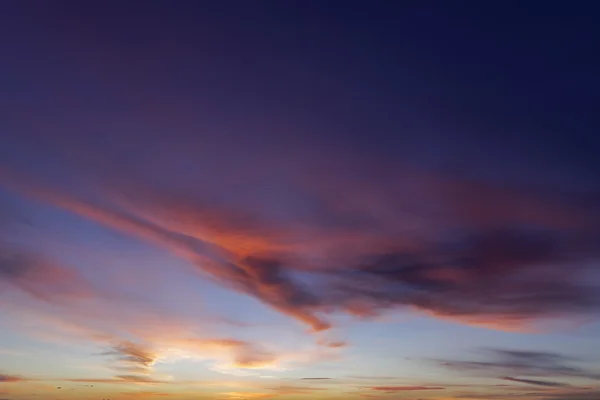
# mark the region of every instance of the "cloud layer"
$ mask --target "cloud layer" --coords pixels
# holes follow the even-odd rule
[[[441,365],[454,371],[464,372],[480,376],[497,377],[505,381],[522,383],[540,386],[555,387],[569,387],[567,382],[552,382],[536,378],[552,378],[567,379],[571,378],[589,380],[593,382],[600,380],[600,371],[582,367],[583,360],[562,355],[558,353],[497,349],[484,351],[484,359],[475,361],[465,361],[461,360],[453,361],[440,361]]]
[[[533,329],[532,323],[546,319],[595,315],[600,309],[598,281],[585,279],[598,256],[598,210],[590,207],[588,193],[567,199],[559,192],[542,195],[539,190],[523,190],[410,169],[391,176],[383,187],[328,171],[332,188],[308,181],[301,175],[281,187],[274,187],[265,204],[255,203],[259,194],[270,194],[258,184],[235,193],[226,188],[233,176],[222,173],[217,181],[199,181],[198,187],[166,187],[140,170],[115,172],[125,160],[113,158],[110,165],[101,160],[72,167],[98,191],[92,200],[34,177],[5,170],[4,183],[16,190],[68,210],[96,222],[170,250],[193,263],[206,276],[231,289],[245,293],[319,331],[331,326],[326,315],[335,310],[361,316],[377,315],[384,309],[404,307],[442,318],[503,329]],[[332,187],[349,190],[349,199],[342,200]],[[11,272],[5,256],[5,276]]]

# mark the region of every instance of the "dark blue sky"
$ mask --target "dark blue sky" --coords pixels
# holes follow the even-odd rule
[[[4,5],[3,24],[4,72],[9,118],[8,125],[20,113],[27,120],[28,107],[44,108],[49,115],[64,105],[92,107],[106,112],[123,113],[141,101],[170,104],[181,114],[206,110],[211,119],[226,120],[237,119],[260,125],[261,117],[306,125],[301,135],[313,134],[331,146],[340,145],[393,160],[400,155],[465,169],[459,163],[474,156],[480,164],[491,158],[512,158],[522,168],[528,164],[551,168],[573,169],[573,173],[593,175],[596,169],[598,118],[595,112],[599,90],[597,40],[594,6],[568,7],[550,2],[426,2],[378,3],[370,5],[360,2],[264,2],[253,4],[241,2],[198,3],[182,2],[168,6],[164,2],[80,4],[60,1],[51,5],[25,5],[14,2]]]

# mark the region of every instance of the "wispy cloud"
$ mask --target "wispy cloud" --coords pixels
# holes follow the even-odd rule
[[[543,400],[593,400],[599,398],[600,394],[600,391],[596,390],[587,390],[575,390],[565,391],[557,393],[551,394],[542,394],[540,398]]]
[[[67,378],[62,380],[68,382],[93,383],[126,384],[164,384],[169,382],[162,380],[154,379],[147,376],[133,375],[117,375],[113,378],[81,378],[71,379]]]
[[[96,295],[91,285],[73,269],[61,265],[47,258],[16,246],[0,242],[0,283],[8,284],[33,296],[38,299],[50,302],[71,301]]]
[[[562,386],[558,383],[547,382],[525,379],[509,377],[509,374],[517,374],[526,377],[572,377],[596,380],[600,379],[600,373],[595,371],[586,369],[577,365],[580,360],[562,355],[557,353],[513,350],[494,349],[485,352],[486,358],[480,361],[440,361],[441,365],[455,371],[468,371],[476,375],[488,375],[505,376],[504,380],[526,383],[550,386]]]
[[[157,356],[149,350],[137,344],[130,342],[123,342],[116,345],[109,351],[103,353],[103,355],[114,356],[117,363],[117,368],[126,371],[148,373],[156,361]]]
[[[373,386],[367,388],[375,391],[392,392],[415,391],[440,390],[444,390],[446,387],[434,386]]]
[[[322,377],[316,377],[314,378],[301,378],[301,380],[330,380],[334,378]]]
[[[122,392],[121,395],[126,397],[127,398],[131,398],[140,399],[158,397],[164,397],[173,396],[173,393],[153,392],[143,391],[145,392]]]
[[[22,377],[13,375],[0,374],[0,383],[11,383],[25,381],[26,379]]]
[[[511,377],[503,377],[502,379],[507,381],[514,382],[523,383],[540,386],[555,387],[567,387],[571,385],[569,385],[564,383],[556,382],[544,381],[528,379],[522,379]]]

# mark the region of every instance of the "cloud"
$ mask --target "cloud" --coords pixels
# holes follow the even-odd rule
[[[301,394],[310,394],[316,391],[325,391],[328,389],[324,388],[309,387],[301,386],[289,386],[282,385],[270,389],[276,391],[278,395]]]
[[[444,390],[446,387],[430,386],[373,386],[368,388],[375,391],[392,392],[415,391],[438,390]]]
[[[554,382],[535,380],[526,379],[522,379],[511,377],[504,377],[501,379],[508,381],[528,384],[541,386],[556,387],[567,387],[571,385],[569,385],[564,383]]]
[[[458,233],[452,238],[429,246],[418,252],[408,251],[378,255],[352,271],[346,271],[349,275],[343,295],[353,299],[369,313],[378,307],[405,305],[442,318],[450,318],[471,324],[492,325],[507,329],[520,328],[537,319],[562,315],[576,315],[595,311],[600,303],[594,287],[570,279],[576,274],[579,255],[560,248],[567,245],[560,232],[508,228],[498,229]],[[565,276],[563,269],[564,264],[575,264],[573,271]]]
[[[348,344],[348,343],[344,341],[332,341],[328,340],[320,339],[317,343],[323,346],[331,348],[343,348],[349,345]]]
[[[152,384],[161,383],[165,383],[165,381],[159,380],[154,379],[146,376],[132,375],[116,375],[115,378],[126,382],[135,383],[148,383]]]
[[[116,345],[109,351],[102,354],[104,355],[115,356],[119,369],[136,372],[149,372],[156,361],[157,356],[149,350],[137,344],[130,342],[123,342]]]
[[[0,374],[0,383],[11,383],[24,381],[25,379],[19,376],[9,375],[4,374]]]
[[[220,282],[254,296],[282,312],[310,325],[316,330],[328,329],[329,324],[316,314],[334,308],[361,315],[377,314],[381,309],[396,307],[408,307],[444,318],[450,318],[472,324],[491,325],[508,329],[521,329],[530,321],[545,317],[590,313],[598,308],[600,301],[595,287],[576,282],[576,269],[572,269],[573,278],[559,279],[564,263],[583,263],[586,252],[576,252],[577,246],[560,251],[566,245],[559,232],[516,229],[502,229],[494,231],[467,232],[456,239],[430,245],[421,250],[365,255],[347,268],[335,270],[296,271],[280,257],[266,256],[251,256],[236,260],[233,254],[213,248],[206,242],[127,216],[95,208],[84,215],[93,215],[102,222],[119,228],[125,223],[126,229],[164,244],[193,261]],[[300,274],[320,283],[310,289],[293,277]],[[541,278],[541,268],[547,269],[547,278]],[[501,287],[510,287],[511,291],[500,290]]]
[[[276,354],[254,343],[246,341],[228,338],[216,338],[182,337],[175,334],[169,336],[152,338],[155,349],[152,349],[148,346],[126,341],[112,346],[110,350],[102,353],[102,355],[111,357],[114,362],[113,369],[117,371],[124,371],[128,373],[134,373],[137,380],[141,374],[147,375],[151,374],[153,366],[158,362],[166,362],[170,359],[188,358],[211,359],[215,362],[213,369],[225,373],[243,370],[277,369],[280,361],[281,354]],[[118,380],[133,375],[117,375]]]
[[[38,300],[54,303],[84,299],[89,298],[97,294],[91,284],[80,275],[76,269],[63,265],[39,252],[37,247],[27,247],[18,240],[23,233],[30,231],[29,221],[22,216],[22,210],[11,205],[7,206],[6,200],[3,196],[0,200],[0,292],[4,291],[9,286],[26,293]]]
[[[314,392],[326,391],[326,388],[322,388],[303,386],[277,385],[279,386],[267,387],[260,387],[261,392],[234,392],[222,393],[226,396],[233,399],[265,398],[269,398],[287,395],[299,395],[310,394],[314,396]]]
[[[600,391],[596,390],[574,390],[570,391],[552,394],[542,394],[541,400],[594,400],[600,398]]]
[[[590,206],[594,193],[574,193],[570,198],[562,192],[546,192],[503,184],[405,168],[383,176],[380,187],[335,171],[323,172],[332,178],[330,186],[310,181],[301,175],[267,188],[253,187],[237,193],[227,184],[233,177],[226,174],[219,180],[202,178],[197,184],[172,187],[139,168],[124,168],[125,159],[116,158],[87,164],[80,159],[72,166],[98,190],[93,200],[35,177],[4,174],[5,181],[12,187],[101,224],[162,247],[190,261],[209,278],[230,289],[249,295],[278,311],[310,326],[315,332],[331,327],[328,315],[339,311],[362,317],[375,316],[388,309],[406,309],[457,322],[508,330],[533,330],[539,321],[594,315],[600,311],[600,295],[596,282],[583,279],[591,262],[600,258],[595,242],[600,235],[600,211]],[[342,199],[339,194],[344,189],[349,193]]]
[[[71,343],[75,340],[83,340],[89,344],[109,348],[99,355],[110,357],[111,366],[120,377],[150,375],[155,362],[169,362],[174,359],[189,357],[212,361],[214,367],[223,371],[278,368],[281,358],[281,348],[276,353],[258,344],[231,338],[206,337],[216,319],[204,314],[201,325],[197,320],[172,314],[133,297],[114,294],[112,286],[116,281],[110,279],[111,287],[93,287],[74,269],[61,266],[46,257],[16,246],[9,242],[0,242],[0,283],[8,284],[30,294],[36,299],[42,299],[47,305],[21,301],[11,305],[10,309],[22,324],[21,328],[38,339]],[[289,361],[297,358],[290,352],[285,355]],[[145,276],[138,276],[137,281],[142,282]]]
[[[301,378],[301,380],[330,380],[334,378],[322,377],[318,377],[316,378]]]
[[[199,349],[205,349],[209,350],[213,349],[218,351],[223,350],[230,353],[232,358],[232,362],[226,366],[238,368],[255,369],[269,368],[276,364],[277,360],[276,355],[258,346],[246,341],[229,339],[204,339],[200,340],[192,341],[192,346],[198,346]]]
[[[574,364],[581,360],[570,357],[567,357],[557,353],[513,350],[494,349],[486,352],[487,359],[480,361],[442,361],[440,364],[453,370],[468,371],[478,374],[491,375],[503,375],[516,374],[527,377],[575,377],[596,380],[600,379],[600,373],[588,370]],[[526,383],[533,383],[532,381],[526,382],[519,378],[519,381]],[[507,380],[515,380],[515,378],[501,378]],[[551,383],[545,386],[552,386],[552,381]]]
[[[87,378],[65,379],[60,379],[68,382],[93,383],[106,383],[110,384],[114,383],[131,384],[164,384],[169,382],[162,380],[154,379],[150,377],[146,376],[134,375],[117,375],[113,378]]]
[[[143,398],[160,397],[164,397],[173,396],[173,393],[150,392],[149,392],[123,392],[120,394],[129,398]]]
[[[273,398],[279,395],[275,393],[268,393],[248,392],[227,392],[221,394],[230,399],[266,399]]]
[[[23,291],[40,300],[51,302],[56,302],[89,298],[95,295],[94,288],[74,270],[61,265],[47,258],[23,249],[0,242],[0,282],[10,285]]]

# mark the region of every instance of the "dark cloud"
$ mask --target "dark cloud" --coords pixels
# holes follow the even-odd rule
[[[530,320],[559,315],[595,313],[599,310],[600,300],[596,286],[587,284],[581,280],[590,253],[579,253],[577,244],[571,247],[560,232],[540,231],[521,229],[504,229],[495,231],[457,233],[445,243],[427,247],[420,252],[399,252],[375,256],[358,268],[340,273],[345,281],[340,283],[338,295],[343,302],[362,300],[371,308],[407,305],[442,316],[461,318],[483,319],[496,316],[499,324]],[[563,268],[567,264],[572,269],[567,273]]]
[[[555,394],[545,394],[541,396],[541,400],[595,400],[600,398],[600,391],[596,390],[573,390],[573,391],[557,393]]]
[[[322,321],[310,311],[320,305],[321,300],[304,285],[293,280],[290,276],[290,272],[279,259],[248,257],[240,262],[240,267],[246,274],[245,281],[250,290],[259,298],[283,312],[311,324],[315,330],[320,330],[330,327],[327,323]]]
[[[455,232],[454,237],[425,247],[420,252],[408,251],[383,254],[366,257],[362,263],[333,271],[308,273],[319,283],[309,288],[292,278],[291,270],[280,261],[269,259],[252,259],[244,261],[249,281],[259,297],[292,315],[306,320],[307,315],[333,307],[360,314],[377,314],[381,309],[408,306],[443,317],[509,329],[520,329],[527,323],[538,319],[596,313],[600,308],[600,295],[597,286],[582,280],[588,261],[596,256],[580,243],[572,243],[561,231],[507,228],[474,232]]]
[[[540,386],[555,387],[567,387],[571,385],[569,385],[564,383],[556,382],[545,381],[526,379],[522,379],[511,377],[503,377],[502,379],[507,381],[514,382],[523,383]]]
[[[576,365],[580,360],[554,353],[546,352],[521,351],[511,350],[491,350],[486,352],[486,359],[479,361],[445,361],[441,362],[442,365],[453,370],[466,371],[479,375],[504,376],[511,374],[527,377],[553,377],[557,378],[566,377],[570,377],[585,378],[595,380],[600,379],[600,372],[592,371]],[[502,378],[506,380],[515,380],[515,378]],[[519,378],[519,381],[526,383],[533,383],[524,381]]]

